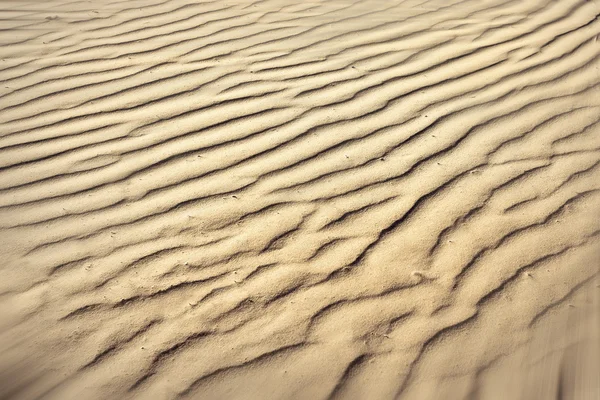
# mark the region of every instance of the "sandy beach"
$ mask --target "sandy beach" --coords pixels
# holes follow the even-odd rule
[[[340,399],[375,400],[598,400],[600,389],[600,0],[153,0],[45,1],[1,0],[0,11],[0,400]]]

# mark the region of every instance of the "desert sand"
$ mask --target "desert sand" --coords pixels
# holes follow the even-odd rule
[[[0,399],[367,399],[453,400],[464,399],[599,399],[600,374],[600,2],[596,0],[160,0],[44,1],[0,1]]]

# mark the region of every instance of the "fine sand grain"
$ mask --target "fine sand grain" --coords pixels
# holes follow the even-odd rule
[[[600,398],[600,20],[599,0],[151,0],[45,1],[0,0],[0,398],[13,400],[234,399],[583,400]]]

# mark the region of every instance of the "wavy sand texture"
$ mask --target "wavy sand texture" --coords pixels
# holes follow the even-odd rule
[[[0,397],[10,399],[127,399],[598,399],[600,200],[600,3],[596,0],[248,0],[2,1],[0,9],[0,196],[1,274]]]

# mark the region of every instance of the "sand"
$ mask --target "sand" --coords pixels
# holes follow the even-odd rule
[[[252,0],[2,1],[0,12],[0,399],[418,399],[600,399],[600,61],[600,2],[596,0]]]

